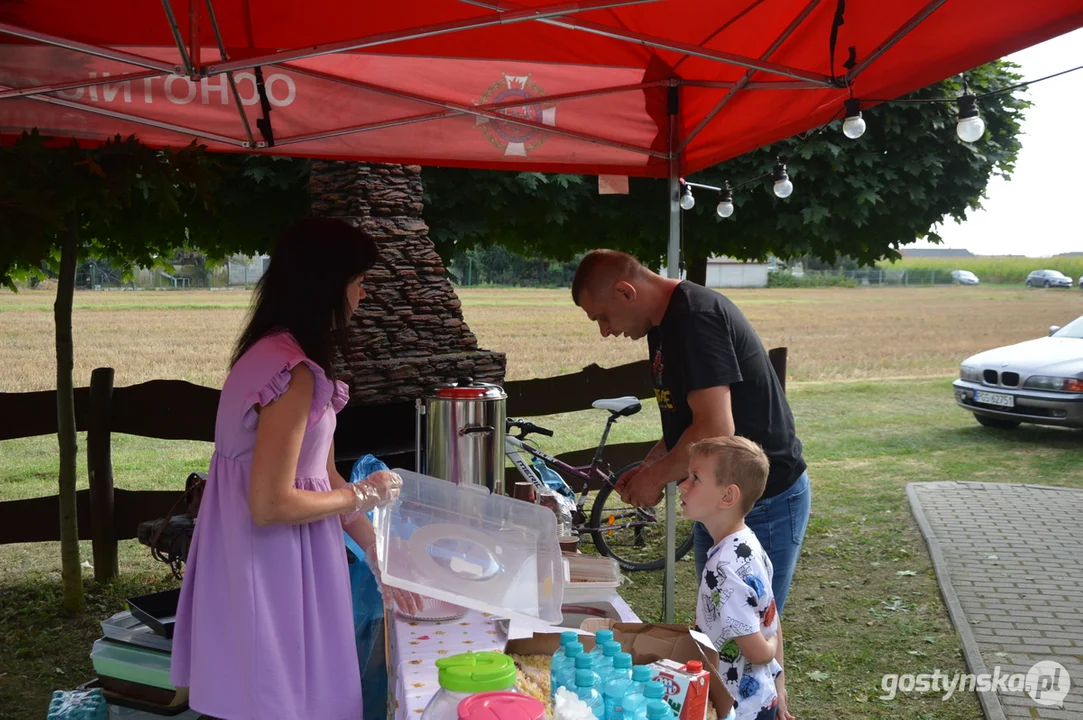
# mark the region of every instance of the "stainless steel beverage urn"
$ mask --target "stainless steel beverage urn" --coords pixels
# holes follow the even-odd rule
[[[452,384],[439,386],[417,403],[417,467],[421,473],[458,483],[483,485],[495,494],[504,495],[506,395],[501,387],[494,384],[475,382],[470,378],[463,378]]]

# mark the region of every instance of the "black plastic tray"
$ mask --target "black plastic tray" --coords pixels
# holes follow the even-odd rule
[[[133,616],[148,626],[156,633],[168,639],[172,639],[180,592],[180,588],[172,590],[165,591],[128,599],[127,602]]]
[[[168,717],[179,715],[189,710],[189,706],[187,702],[172,706],[167,706],[143,700],[123,694],[118,693],[104,687],[100,678],[95,678],[77,687],[81,691],[100,687],[108,704],[138,710],[153,715]],[[132,683],[126,683],[131,687],[147,687]],[[124,683],[124,681],[118,681],[114,680],[113,683]]]

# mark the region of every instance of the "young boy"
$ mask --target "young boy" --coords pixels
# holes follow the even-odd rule
[[[744,517],[763,493],[770,465],[762,447],[743,437],[720,437],[701,440],[690,447],[688,476],[679,486],[683,516],[703,523],[714,540],[700,584],[697,606],[697,628],[709,637],[721,656],[719,669],[734,700],[736,720],[790,720],[782,671],[782,635],[772,591],[772,564],[754,533],[744,524]]]

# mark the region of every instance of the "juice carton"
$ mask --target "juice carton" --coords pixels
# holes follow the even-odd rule
[[[710,675],[699,661],[691,661],[684,663],[664,659],[650,664],[652,679],[661,682],[665,689],[665,699],[679,720],[705,720],[707,713]]]

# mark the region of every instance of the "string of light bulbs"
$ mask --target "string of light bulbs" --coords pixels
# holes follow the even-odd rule
[[[955,98],[916,98],[889,100],[867,99],[864,103],[875,104],[887,102],[922,104],[933,103],[956,103],[958,110],[956,132],[961,141],[974,144],[984,136],[986,127],[978,107],[978,100],[1030,85],[1083,69],[1082,65],[1039,78],[975,95],[970,90],[964,77],[964,92]],[[772,177],[774,194],[782,200],[793,194],[794,186],[788,175],[785,159],[780,156],[772,171],[762,174],[735,186],[726,181],[721,187],[688,181],[680,177],[681,192],[678,205],[684,210],[692,210],[695,205],[692,187],[717,192],[720,198],[715,212],[722,218],[729,218],[734,214],[733,195],[734,191],[768,177]],[[861,111],[862,101],[852,96],[844,102],[843,109],[821,127],[807,134],[802,143],[790,156],[796,156],[812,138],[818,135],[844,114],[842,130],[845,137],[856,140],[865,133],[867,126]]]

